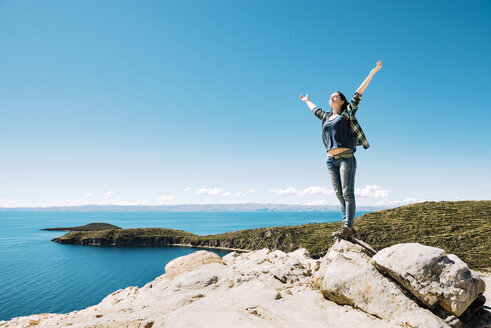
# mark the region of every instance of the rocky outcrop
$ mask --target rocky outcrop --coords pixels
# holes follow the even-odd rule
[[[469,267],[456,256],[452,254],[447,255],[444,250],[415,243],[395,245],[384,249],[374,256],[373,261],[380,270],[389,274],[425,304],[431,307],[438,303],[446,310],[458,316],[462,315],[465,311],[485,289],[484,281],[469,269]]]
[[[62,239],[58,238],[54,238],[53,241],[63,244],[85,245],[88,246],[169,246],[177,244],[183,244],[183,238],[165,237],[160,237],[158,238],[150,237],[122,238],[115,237],[95,238],[86,238],[80,239],[74,236],[74,237]]]
[[[339,304],[346,304],[360,309],[367,313],[403,326],[426,328],[438,328],[449,327],[446,323],[429,311],[420,307],[406,295],[397,284],[380,273],[371,262],[371,258],[365,254],[364,249],[345,240],[341,240],[333,245],[323,259],[319,270],[317,274],[321,292],[327,298]]]
[[[186,256],[177,258],[171,261],[165,266],[166,278],[171,280],[182,273],[192,271],[204,265],[212,263],[216,263],[226,265],[226,264],[221,257],[214,253],[205,251],[198,251]]]
[[[96,305],[83,310],[64,314],[39,314],[26,317],[15,318],[7,322],[0,322],[0,327],[136,327],[140,328],[159,327],[347,327],[445,327],[462,325],[461,321],[450,322],[442,320],[436,311],[431,311],[415,298],[393,279],[380,273],[371,260],[358,246],[342,240],[335,244],[322,260],[313,260],[304,248],[288,253],[266,249],[244,253],[232,252],[222,258],[208,251],[199,251],[187,256],[178,258],[168,263],[165,269],[166,273],[141,288],[131,287],[114,292]],[[472,327],[486,327],[491,321],[482,314]]]

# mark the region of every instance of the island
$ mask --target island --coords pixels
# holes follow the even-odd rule
[[[40,230],[49,231],[94,231],[107,230],[111,230],[122,229],[122,228],[111,224],[105,223],[92,223],[84,225],[74,227],[54,228],[48,228],[42,229]]]
[[[364,214],[354,220],[358,238],[363,240],[378,250],[401,243],[419,242],[426,245],[444,249],[450,253],[455,254],[473,269],[491,272],[491,201],[459,201],[453,202],[444,201],[440,202],[423,202]],[[318,223],[293,226],[283,226],[243,230],[213,235],[196,235],[186,231],[160,228],[117,229],[90,231],[72,231],[51,241],[65,244],[104,246],[180,246],[248,251],[266,248],[288,252],[301,248],[307,249],[312,258],[321,258],[334,243],[331,233],[339,228],[340,222]]]

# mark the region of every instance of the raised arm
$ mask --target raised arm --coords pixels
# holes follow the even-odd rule
[[[311,110],[312,110],[316,107],[317,107],[309,98],[308,94],[307,94],[304,96],[300,95],[300,99],[306,103]]]
[[[300,95],[300,99],[305,102],[314,114],[316,116],[320,119],[322,120],[324,117],[326,113],[322,109],[318,107],[312,102],[310,100],[308,96],[308,94],[307,94],[304,96]]]
[[[370,71],[370,73],[357,90],[356,92],[361,95],[362,95],[365,90],[369,84],[373,76],[381,69],[382,65],[382,61],[378,61],[376,67]]]

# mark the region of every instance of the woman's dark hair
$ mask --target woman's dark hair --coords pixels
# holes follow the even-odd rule
[[[345,102],[344,103],[342,106],[342,111],[346,110],[349,103],[344,95],[344,94],[339,91],[335,91],[340,95],[341,100]]]

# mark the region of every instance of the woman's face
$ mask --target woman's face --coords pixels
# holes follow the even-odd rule
[[[339,93],[336,92],[331,95],[329,102],[330,107],[334,108],[338,108],[343,106],[344,102],[341,98]]]

